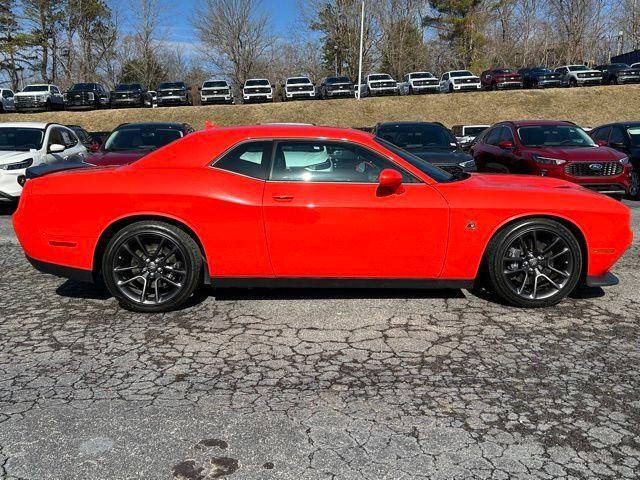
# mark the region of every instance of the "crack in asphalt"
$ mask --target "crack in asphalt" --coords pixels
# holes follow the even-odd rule
[[[152,316],[130,313],[93,287],[34,273],[14,243],[0,243],[0,479],[95,478],[171,478],[185,480],[223,478],[370,479],[465,478],[640,478],[640,327],[640,303],[637,299],[640,260],[637,242],[618,265],[622,284],[605,292],[584,291],[552,309],[529,311],[508,308],[465,292],[352,292],[222,291],[181,311]]]

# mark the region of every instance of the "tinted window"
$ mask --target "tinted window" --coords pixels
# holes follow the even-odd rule
[[[299,78],[292,78],[288,79],[286,83],[289,85],[298,84],[307,84],[311,83],[310,79],[309,79],[305,77],[301,77]]]
[[[499,139],[501,130],[501,127],[497,127],[492,129],[483,137],[483,142],[490,145],[496,145],[499,143]]]
[[[508,74],[513,73],[513,70],[506,68],[504,69],[497,69],[492,72],[495,74]]]
[[[30,85],[32,86],[28,86],[23,89],[23,92],[47,92],[48,90],[48,86],[46,85]]]
[[[434,124],[417,124],[413,125],[382,126],[376,131],[377,136],[405,150],[435,149],[446,149],[450,150],[458,147],[456,139],[445,127]]]
[[[4,99],[5,98],[12,98],[14,95],[12,91],[10,90],[4,90],[2,95]]]
[[[329,77],[328,79],[327,77],[326,83],[330,84],[335,83],[350,83],[350,79],[347,77]]]
[[[378,137],[374,140],[391,152],[404,160],[427,175],[434,180],[438,182],[448,182],[454,179],[453,175],[441,169],[402,149]]]
[[[626,139],[623,130],[617,127],[613,127],[611,133],[609,140],[609,144],[627,144]]]
[[[411,78],[414,79],[418,79],[433,78],[433,76],[431,73],[427,72],[419,72],[421,73],[417,73],[411,74]]]
[[[39,129],[15,127],[0,127],[0,151],[28,151],[31,149],[40,149],[43,143],[44,131]]]
[[[387,74],[377,74],[373,75],[370,75],[369,78],[370,81],[391,80],[392,80],[391,76]]]
[[[566,125],[546,125],[544,126],[525,126],[518,128],[518,132],[522,145],[527,146],[595,146],[594,142],[581,127]]]
[[[143,89],[141,84],[121,84],[116,87],[116,91],[140,91]]]
[[[450,76],[453,77],[458,77],[473,76],[473,74],[469,71],[453,71],[455,72],[450,72]]]
[[[631,143],[635,146],[640,146],[640,126],[636,126],[638,127],[631,127],[627,129],[627,132],[631,140]]]
[[[223,88],[228,86],[226,82],[224,81],[208,81],[203,84],[203,88],[219,88],[223,87]]]
[[[268,178],[269,166],[272,144],[269,140],[259,142],[250,142],[242,144],[234,148],[214,163],[213,167],[255,178],[265,180]]]
[[[593,136],[594,140],[601,140],[607,142],[608,142],[609,135],[611,130],[611,127],[604,127],[598,130],[597,130]]]
[[[359,146],[342,142],[304,141],[288,141],[276,143],[271,179],[279,181],[321,182],[342,183],[377,183],[380,172],[388,167],[402,172],[405,182],[412,183],[418,181],[389,160],[369,150]]]
[[[140,150],[154,150],[164,146],[182,137],[182,131],[175,128],[167,127],[146,127],[129,126],[115,130],[109,137],[105,143],[104,150],[111,151]]]
[[[70,91],[92,91],[96,89],[96,85],[93,83],[78,83],[73,85],[70,89]]]
[[[75,135],[72,131],[65,129],[60,129],[60,133],[63,143],[64,147],[70,148],[76,145],[77,145],[78,141]]]
[[[570,66],[568,67],[569,71],[575,72],[576,71],[584,71],[589,70],[589,68],[583,65],[578,65],[580,66]]]
[[[186,85],[182,82],[164,82],[159,85],[158,89],[186,89]]]
[[[246,87],[259,86],[270,86],[270,82],[267,80],[248,80],[245,84]]]
[[[61,129],[57,128],[52,128],[50,132],[47,144],[47,148],[54,144],[58,144],[61,145],[66,146],[64,138],[63,138]]]
[[[484,131],[489,127],[481,126],[466,126],[468,127],[464,127],[464,135],[467,136],[476,136]]]

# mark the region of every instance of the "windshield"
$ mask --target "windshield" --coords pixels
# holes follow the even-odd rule
[[[452,71],[454,72],[450,72],[450,77],[457,77],[474,76],[471,72],[467,71]]]
[[[420,72],[422,73],[417,73],[411,74],[411,78],[413,79],[417,79],[434,78],[432,74],[428,72]]]
[[[376,131],[377,136],[403,149],[410,151],[414,150],[439,149],[456,150],[458,146],[455,138],[447,129],[441,126],[433,124],[417,124],[415,125],[406,125],[382,127]]]
[[[589,135],[580,127],[567,125],[547,125],[543,126],[526,126],[518,128],[518,133],[522,145],[532,147],[547,147],[560,146],[565,147],[569,146],[582,147],[591,147],[596,145]]]
[[[327,79],[327,83],[331,84],[336,83],[350,83],[350,79],[347,77],[331,77]]]
[[[186,89],[185,83],[181,82],[164,82],[166,83],[161,83],[158,88],[159,90],[170,89]]]
[[[467,136],[477,136],[488,128],[488,126],[475,126],[473,127],[464,127],[464,135]]]
[[[245,85],[245,86],[249,87],[254,86],[270,86],[270,82],[267,80],[248,80]]]
[[[543,74],[550,74],[555,72],[545,68],[533,68],[535,69],[531,69],[531,71],[536,73]]]
[[[132,91],[138,91],[142,90],[142,85],[140,84],[118,84],[115,90],[119,92]]]
[[[413,166],[429,176],[431,178],[440,183],[449,182],[455,179],[453,175],[431,164],[408,152],[381,138],[377,137],[374,140],[388,150],[409,163]]]
[[[166,145],[184,136],[181,131],[170,127],[126,127],[113,132],[106,141],[104,145],[104,151],[154,150]]]
[[[494,73],[497,74],[508,74],[513,73],[513,70],[506,68],[504,69],[498,69],[494,70]]]
[[[585,71],[590,70],[587,66],[581,65],[577,66],[577,65],[575,66],[570,66],[568,67],[569,71]]]
[[[640,146],[640,126],[635,126],[637,127],[631,127],[627,129],[628,134],[631,140],[632,145],[635,146]]]
[[[630,68],[630,66],[628,64],[624,63],[618,63],[610,65],[610,67],[618,69],[623,69]]]
[[[23,92],[44,92],[48,91],[48,85],[30,85],[32,86],[28,86],[23,89]]]
[[[70,91],[93,91],[95,88],[95,84],[91,83],[78,83],[73,85],[70,89]]]
[[[23,151],[27,152],[31,149],[40,149],[42,145],[44,136],[44,130],[32,128],[12,127],[0,127],[0,151]]]
[[[307,78],[305,77],[300,77],[302,78],[291,78],[287,80],[287,84],[308,84],[312,82]]]
[[[229,85],[224,81],[208,81],[203,84],[203,88],[219,88],[223,87],[225,88]]]
[[[373,75],[370,75],[369,78],[370,81],[391,80],[392,80],[391,76],[387,74],[377,74]]]

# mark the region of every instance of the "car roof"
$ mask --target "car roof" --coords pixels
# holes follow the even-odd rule
[[[310,138],[345,139],[371,139],[372,134],[361,131],[352,129],[335,127],[306,125],[308,124],[269,124],[211,128],[196,132],[196,135],[220,135],[235,134],[239,136],[245,136],[248,138],[297,138],[295,137]]]
[[[436,125],[441,126],[445,128],[443,124],[439,122],[435,122],[413,121],[397,121],[395,122],[382,122],[377,125],[379,127],[385,126],[386,127],[414,126],[427,125]]]
[[[631,121],[627,122],[614,122],[601,125],[594,127],[594,129],[599,128],[614,126],[631,127],[640,127],[640,121]]]
[[[54,84],[40,83],[32,83],[34,84],[30,84],[25,87],[38,86],[55,86]]]
[[[27,128],[42,129],[46,129],[52,123],[38,122],[0,122],[0,128],[7,127],[16,127]],[[60,125],[54,124],[57,126],[64,126]]]
[[[562,125],[577,126],[573,123],[568,121],[543,120],[518,120],[516,121],[509,121],[499,122],[496,124],[511,124],[516,127],[527,126],[547,126]]]
[[[169,126],[170,127],[182,128],[186,125],[184,123],[174,122],[132,122],[128,123],[124,123],[117,126],[116,129],[123,127],[129,127],[133,126],[140,127],[151,127],[156,126],[161,127],[165,127]]]

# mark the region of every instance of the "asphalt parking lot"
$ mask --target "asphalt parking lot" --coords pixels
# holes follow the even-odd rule
[[[409,479],[640,478],[640,262],[639,257],[640,207],[632,206],[636,241],[616,269],[621,285],[605,290],[585,290],[553,309],[530,311],[507,308],[465,291],[224,291],[197,299],[184,311],[154,316],[129,313],[95,288],[36,273],[25,260],[12,232],[9,211],[0,212],[0,479],[12,479]]]

